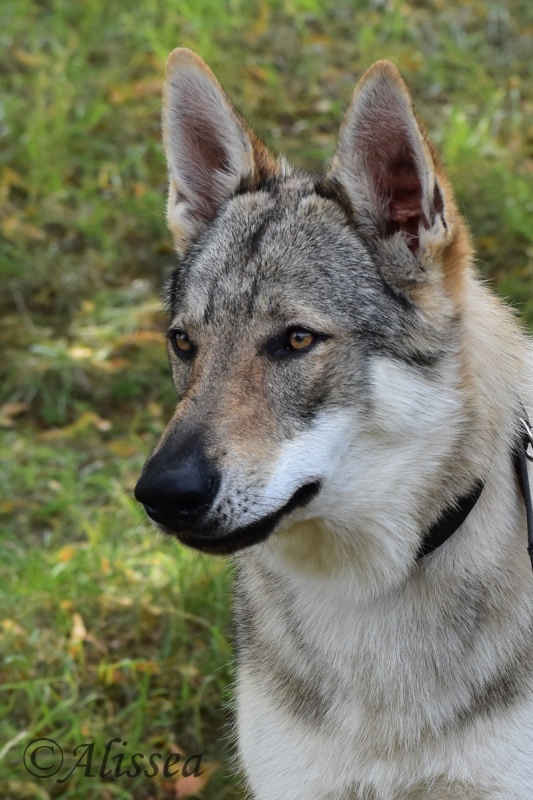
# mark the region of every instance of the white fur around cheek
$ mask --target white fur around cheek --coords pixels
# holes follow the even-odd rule
[[[353,414],[346,410],[326,412],[319,416],[308,430],[284,444],[277,462],[273,468],[271,477],[265,489],[265,503],[269,504],[270,498],[273,510],[288,501],[297,489],[314,480],[324,481],[333,473],[341,458],[348,448],[354,421]]]
[[[437,464],[454,443],[455,432],[449,420],[455,420],[459,429],[461,421],[459,393],[436,388],[431,379],[416,374],[413,369],[385,358],[377,358],[373,363],[370,374],[373,409],[368,420],[364,420],[354,408],[322,413],[309,429],[284,444],[264,491],[261,507],[274,511],[288,501],[297,489],[314,480],[320,481],[323,487],[320,497],[320,511],[335,518],[340,506],[352,520],[353,514],[373,507],[378,514],[384,503],[383,492],[388,494],[403,485],[408,493],[409,488],[426,482],[420,466],[426,471],[431,463]],[[401,447],[402,464],[398,464],[398,452]],[[431,455],[427,453],[429,440]]]
[[[436,384],[429,378],[419,375],[410,367],[384,358],[374,360],[370,373],[372,410],[364,419],[353,413],[345,456],[338,462],[331,481],[325,484],[321,496],[321,515],[335,525],[348,529],[361,526],[360,536],[379,538],[399,520],[403,520],[405,531],[413,526],[412,537],[415,537],[415,519],[412,515],[421,497],[427,492],[443,459],[453,450],[463,423],[459,390],[445,390],[442,383]],[[453,386],[456,377],[450,374],[447,386]]]

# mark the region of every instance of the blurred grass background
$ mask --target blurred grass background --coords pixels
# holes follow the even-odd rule
[[[395,60],[415,96],[420,113],[443,152],[476,242],[480,269],[500,294],[510,299],[528,326],[533,326],[533,5],[525,0],[484,2],[453,0],[263,0],[117,0],[5,0],[0,7],[0,519],[2,542],[0,569],[0,787],[2,798],[175,798],[192,796],[220,800],[242,797],[237,784],[228,775],[227,709],[233,672],[229,642],[229,571],[222,560],[204,558],[156,537],[131,498],[131,490],[145,458],[175,403],[163,348],[163,319],[157,292],[175,260],[164,222],[165,170],[160,141],[160,98],[166,55],[177,44],[194,48],[207,60],[238,107],[274,150],[282,151],[299,166],[316,169],[332,155],[339,121],[355,79],[373,60],[385,57]],[[128,741],[127,752],[203,753],[207,768],[200,779],[88,777],[78,768],[65,783],[32,777],[22,766],[22,752],[30,738],[51,737],[70,753],[77,744],[94,740],[96,754],[116,735]]]

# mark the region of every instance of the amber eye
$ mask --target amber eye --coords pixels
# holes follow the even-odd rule
[[[178,330],[170,331],[169,337],[172,344],[177,355],[190,356],[193,354],[193,346],[188,336],[184,331]]]
[[[191,349],[191,344],[186,333],[182,332],[177,332],[175,335],[175,341],[177,349],[184,352],[189,352]]]
[[[296,358],[301,356],[305,356],[314,349],[315,345],[330,338],[330,334],[314,332],[306,328],[295,325],[285,329],[265,343],[264,349],[269,356],[277,360],[282,360]]]
[[[289,347],[293,350],[304,350],[312,345],[316,341],[316,336],[312,333],[308,331],[295,329],[289,333],[288,340]]]

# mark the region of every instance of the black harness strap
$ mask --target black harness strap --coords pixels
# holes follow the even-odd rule
[[[445,510],[426,534],[423,540],[418,553],[417,558],[421,558],[441,546],[463,523],[475,505],[483,490],[484,486],[484,482],[480,480],[474,486],[469,493],[459,498],[456,505]]]
[[[533,446],[533,439],[532,430],[524,411],[524,416],[521,421],[524,427],[524,433],[521,441],[515,452],[514,463],[519,480],[524,500],[526,512],[528,543],[528,550],[533,570],[533,506],[528,475],[527,460],[533,460],[533,456],[528,455],[528,449],[530,445]]]
[[[463,523],[474,507],[484,488],[484,482],[479,480],[467,494],[459,498],[454,506],[447,508],[428,531],[422,542],[417,555],[417,560],[434,551],[450,538]],[[533,456],[528,454],[528,448],[533,445],[533,432],[531,428],[525,410],[520,421],[523,425],[523,433],[514,452],[514,467],[519,480],[526,510],[528,548],[533,570],[533,505],[529,483],[527,467],[527,459],[533,460]]]

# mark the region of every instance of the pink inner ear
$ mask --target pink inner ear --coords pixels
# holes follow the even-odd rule
[[[387,234],[391,235],[400,229],[406,234],[406,243],[413,252],[417,253],[419,242],[419,230],[420,224],[427,226],[427,221],[421,207],[422,187],[418,176],[413,158],[410,162],[404,162],[400,164],[391,163],[381,176],[382,190],[384,197],[388,198],[388,218],[386,222]]]
[[[385,216],[382,220],[382,234],[389,237],[398,231],[404,231],[407,245],[415,254],[419,249],[419,224],[428,225],[422,210],[422,187],[413,150],[403,126],[393,132],[388,121],[374,119],[373,130],[368,129],[364,138],[366,148],[366,164],[378,197],[383,204]]]
[[[419,249],[419,226],[428,224],[422,209],[422,186],[412,138],[416,133],[410,128],[417,125],[396,86],[385,82],[376,87],[363,104],[357,124],[353,146],[364,154],[363,164],[379,205],[380,227],[382,236],[390,236],[399,231],[405,234],[406,243],[415,254]]]

